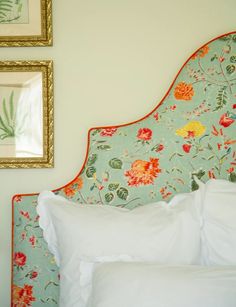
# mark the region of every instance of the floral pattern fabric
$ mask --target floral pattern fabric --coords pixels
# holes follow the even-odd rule
[[[145,118],[133,124],[115,127],[103,128],[95,128],[90,131],[90,137],[88,155],[85,165],[79,175],[69,184],[54,192],[79,203],[107,205],[125,207],[131,209],[137,206],[159,200],[168,200],[177,193],[187,192],[198,188],[193,175],[206,182],[209,178],[223,178],[236,183],[236,33],[232,33],[215,40],[195,52],[182,69],[164,100],[154,111]],[[12,298],[14,307],[39,306],[54,306],[58,305],[59,285],[59,273],[53,257],[43,239],[35,208],[37,204],[37,195],[19,195],[14,197],[14,228],[13,275]]]

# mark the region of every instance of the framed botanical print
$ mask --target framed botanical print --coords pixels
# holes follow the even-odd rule
[[[52,45],[52,0],[0,0],[0,46],[4,47],[13,46],[47,46]]]
[[[44,168],[53,167],[53,66],[52,61],[2,61],[0,64],[0,168]]]

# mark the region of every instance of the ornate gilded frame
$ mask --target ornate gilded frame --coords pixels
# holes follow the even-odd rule
[[[54,154],[54,146],[53,141],[54,137],[53,126],[54,122],[53,115],[53,61],[0,61],[0,117],[1,137],[0,141],[4,142],[7,138],[12,143],[6,144],[2,143],[0,147],[0,168],[48,168],[53,167],[54,161],[53,152]],[[7,134],[10,129],[9,127],[14,127],[14,131],[13,135]],[[4,125],[8,127],[7,131],[4,127]]]
[[[44,46],[48,46],[52,45],[52,0],[35,0],[31,1],[29,0],[28,5],[29,16],[30,16],[27,24],[0,23],[0,47],[9,47],[16,46],[14,47]]]

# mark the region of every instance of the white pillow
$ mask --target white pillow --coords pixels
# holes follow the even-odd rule
[[[85,307],[90,292],[93,267],[95,262],[122,261],[156,261],[160,263],[179,264],[188,264],[199,263],[200,241],[199,217],[195,207],[195,201],[196,193],[183,194],[177,197],[178,201],[174,198],[171,205],[164,202],[142,206],[132,210],[105,205],[80,205],[55,195],[51,192],[44,192],[39,195],[37,210],[40,216],[39,223],[44,232],[44,236],[51,252],[55,255],[56,262],[60,267],[60,304],[64,307]]]
[[[186,307],[236,307],[236,266],[232,267],[225,267],[181,266],[162,266],[150,263],[118,263],[108,263],[99,265],[94,272],[92,285],[93,287],[92,294],[89,301],[89,307]]]
[[[236,265],[236,184],[225,180],[213,180],[208,181],[205,185],[200,183],[200,191],[203,195],[202,210],[203,219],[202,236],[203,263],[207,265]]]

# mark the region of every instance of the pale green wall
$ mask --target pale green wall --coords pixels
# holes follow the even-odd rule
[[[156,0],[73,0],[67,1],[53,0],[54,47],[41,48],[0,48],[0,60],[31,59],[54,59],[55,68],[55,169],[27,170],[0,170],[0,307],[10,307],[10,259],[11,237],[11,198],[13,194],[19,193],[36,192],[61,186],[74,177],[81,167],[85,155],[86,133],[90,126],[118,124],[138,119],[153,108],[158,100],[162,98],[180,67],[190,54],[202,44],[219,35],[236,29],[236,0],[174,0],[170,1]]]

